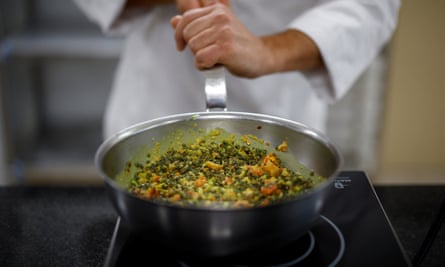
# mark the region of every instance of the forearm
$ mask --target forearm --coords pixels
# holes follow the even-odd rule
[[[218,64],[224,65],[232,74],[243,77],[252,78],[274,73],[290,71],[306,71],[321,68],[324,64],[318,46],[305,33],[292,29],[286,30],[276,34],[259,37],[250,32],[235,15],[227,5],[217,4],[190,11],[181,16],[177,16],[172,19],[171,23],[175,31],[175,37],[178,50],[183,51],[187,45],[195,56],[195,66],[199,69],[206,69]]]
[[[320,51],[314,41],[304,33],[300,31],[290,29],[276,34],[260,37],[267,51],[266,56],[270,58],[265,60],[268,64],[264,70],[265,74],[298,70],[299,71],[306,71],[320,68],[324,66]]]

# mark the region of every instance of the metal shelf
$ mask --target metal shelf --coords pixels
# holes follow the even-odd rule
[[[27,34],[7,37],[2,40],[0,44],[0,62],[12,57],[68,57],[85,58],[108,59],[117,59],[120,55],[123,44],[123,38],[106,37],[91,35],[84,35],[46,33],[41,33],[37,34]]]

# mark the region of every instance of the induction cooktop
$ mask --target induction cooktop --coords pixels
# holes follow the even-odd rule
[[[105,266],[130,266],[134,263],[146,266],[158,266],[201,267],[205,266],[250,267],[332,266],[412,266],[402,247],[394,230],[366,174],[361,171],[344,171],[337,176],[329,191],[319,219],[308,232],[286,246],[265,252],[250,251],[244,254],[225,258],[199,258],[195,256],[180,255],[168,249],[142,239],[132,234],[121,222],[118,217],[105,261]]]

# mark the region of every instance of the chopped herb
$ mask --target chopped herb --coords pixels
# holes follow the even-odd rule
[[[130,192],[142,198],[181,205],[232,207],[239,208],[244,207],[263,206],[294,198],[312,188],[320,181],[325,179],[311,170],[305,172],[294,171],[285,166],[277,154],[266,149],[268,143],[253,135],[245,135],[240,138],[241,142],[236,142],[233,133],[221,138],[222,129],[213,129],[206,135],[195,138],[191,143],[177,143],[161,154],[155,153],[160,144],[155,144],[154,150],[146,153],[147,157],[142,163],[128,161],[123,175],[131,175],[128,186]],[[284,142],[275,148],[280,153],[288,153],[288,144]],[[250,144],[254,142],[264,145],[264,149]],[[316,180],[308,176],[316,176]],[[131,167],[134,171],[130,172]],[[301,175],[305,173],[310,175]]]

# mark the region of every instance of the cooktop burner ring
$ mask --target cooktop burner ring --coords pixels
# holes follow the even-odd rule
[[[255,267],[290,267],[295,265],[302,261],[306,258],[308,257],[315,247],[315,237],[311,230],[307,232],[307,233],[309,237],[309,245],[306,251],[301,255],[287,262],[276,264],[260,266],[255,265]],[[183,261],[179,259],[177,261],[180,266],[183,267],[191,267],[194,265],[189,265],[184,261]],[[251,265],[237,264],[233,264],[232,267],[254,267]]]
[[[313,229],[309,230],[305,236],[301,238],[297,242],[301,242],[305,241],[308,247],[301,251],[292,245],[289,246],[286,250],[292,249],[296,249],[295,252],[300,251],[296,257],[287,259],[281,262],[275,262],[263,264],[259,264],[256,262],[249,262],[245,263],[242,258],[237,262],[235,261],[228,265],[232,267],[290,267],[295,266],[304,261],[309,257],[310,257],[314,250],[316,242],[322,242],[319,244],[323,245],[323,240],[320,240],[318,230],[319,229]],[[332,260],[328,262],[325,266],[335,266],[339,263],[343,256],[345,251],[345,240],[343,235],[339,228],[328,218],[326,216],[320,215],[320,223],[316,227],[322,228],[334,234],[337,238],[338,246],[337,244],[338,251],[332,255]],[[176,261],[179,266],[184,267],[190,267],[195,266],[193,262],[189,262],[183,259],[177,259]]]
[[[338,253],[336,257],[328,266],[328,267],[335,266],[339,263],[343,256],[345,252],[345,240],[343,235],[339,228],[329,219],[325,216],[321,215],[319,216],[326,222],[334,229],[337,234],[338,238],[339,238],[340,246]]]
[[[261,266],[255,266],[258,267],[290,267],[295,265],[307,258],[313,250],[315,246],[315,238],[313,233],[311,232],[313,231],[308,231],[308,233],[310,240],[309,246],[307,250],[300,256],[294,259],[287,262],[273,265]],[[248,265],[234,265],[234,267],[251,267]]]

